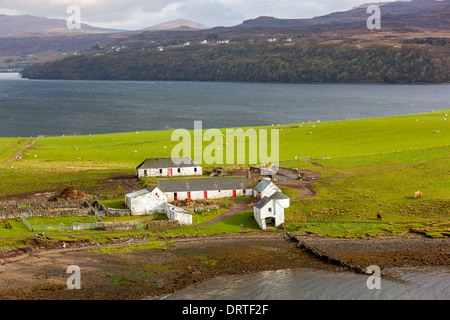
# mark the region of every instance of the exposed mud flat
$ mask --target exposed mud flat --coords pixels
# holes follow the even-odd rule
[[[449,239],[431,239],[423,237],[399,238],[353,239],[342,239],[328,238],[310,235],[298,237],[307,247],[300,247],[285,239],[281,233],[267,232],[235,235],[219,235],[203,237],[178,237],[170,239],[174,244],[158,249],[132,250],[125,253],[113,250],[104,252],[92,250],[103,246],[90,243],[72,244],[68,247],[56,250],[36,249],[16,257],[4,257],[3,262],[0,266],[0,299],[141,299],[145,297],[164,295],[221,275],[237,275],[264,271],[303,268],[312,268],[318,270],[342,271],[351,266],[359,268],[375,264],[381,268],[397,266],[440,265],[449,265]],[[70,265],[79,266],[81,273],[81,290],[68,290],[66,282],[70,275],[65,272]],[[141,243],[148,240],[142,237],[108,245],[110,246]],[[325,256],[320,257],[318,251]]]

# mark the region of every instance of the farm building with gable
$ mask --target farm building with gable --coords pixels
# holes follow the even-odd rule
[[[261,229],[265,230],[269,226],[279,227],[284,221],[284,209],[289,207],[290,202],[289,197],[283,194],[279,188],[271,181],[263,179],[258,184],[253,190],[253,196],[261,199],[259,202],[255,204],[253,209],[254,213],[254,217]]]
[[[227,197],[250,196],[252,195],[252,187],[247,177],[225,177],[223,178],[186,179],[163,179],[158,181],[158,188],[167,196],[167,201],[171,202],[177,200],[183,200],[190,199],[194,200],[207,199],[217,199]]]
[[[145,189],[125,195],[125,202],[126,206],[130,209],[133,215],[139,215],[156,214],[165,212],[164,204],[167,202],[167,198],[163,192],[157,188],[148,188],[150,189]]]
[[[281,188],[280,190],[272,181],[266,179],[262,179],[255,187],[253,190],[253,196],[257,198],[263,198],[263,197],[272,195],[275,192],[281,192]]]
[[[170,204],[167,202],[167,198],[163,192],[154,186],[153,188],[145,189],[125,195],[125,201],[127,206],[130,210],[132,215],[164,214],[171,220],[177,220],[180,224],[187,225],[191,225],[193,222],[192,214],[183,209]]]
[[[183,176],[187,176],[202,175],[202,167],[197,163],[188,157],[181,157],[174,159],[170,157],[165,157],[161,158],[148,158],[136,167],[136,175],[138,178],[147,177],[160,177]]]

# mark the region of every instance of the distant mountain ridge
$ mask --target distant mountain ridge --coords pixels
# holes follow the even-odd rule
[[[39,62],[52,61],[64,55],[83,55],[83,62],[95,61],[95,66],[105,66],[113,60],[118,64],[125,64],[127,59],[141,61],[141,66],[146,66],[150,61],[139,58],[148,52],[159,48],[158,59],[171,55],[175,56],[171,50],[182,50],[184,54],[194,57],[198,50],[197,45],[203,42],[220,45],[221,49],[215,52],[213,46],[201,46],[214,52],[208,59],[227,50],[223,43],[244,42],[275,40],[277,46],[284,47],[284,40],[291,45],[296,42],[303,43],[329,42],[338,44],[338,47],[347,47],[354,44],[360,48],[370,44],[385,44],[390,47],[401,48],[405,44],[425,44],[432,46],[427,55],[434,50],[447,50],[450,31],[450,0],[441,1],[427,0],[416,0],[379,3],[382,13],[381,30],[368,30],[366,23],[368,18],[367,7],[370,2],[347,11],[335,12],[323,16],[306,19],[281,19],[266,16],[247,20],[237,26],[205,28],[203,24],[181,19],[171,21],[142,30],[112,33],[59,33],[59,36],[51,35],[36,35],[9,37],[0,37],[0,69],[3,58],[5,68],[20,68]],[[41,68],[52,67],[53,74],[37,71],[39,67],[35,68],[34,76],[53,77],[57,73],[55,65],[47,64]],[[176,79],[190,76],[194,78],[199,75],[190,75],[191,70],[184,75],[179,71],[170,79]],[[119,73],[108,75],[108,79],[117,78],[125,79],[125,69]],[[164,64],[157,78],[169,71],[168,64]],[[75,76],[67,71],[64,77],[69,78]],[[145,78],[145,72],[139,68],[138,72]],[[185,43],[194,44],[186,48]],[[180,66],[179,61],[174,61],[175,65]],[[99,76],[105,72],[97,70]],[[86,77],[88,73],[76,75]],[[439,68],[437,59],[435,71]],[[79,60],[71,59],[72,64]],[[437,44],[443,47],[436,49]],[[233,60],[233,56],[226,57]]]
[[[185,19],[178,19],[174,20],[163,23],[153,26],[142,29],[143,30],[147,31],[154,30],[165,30],[178,29],[176,30],[184,29],[188,30],[191,29],[196,30],[201,29],[205,29],[210,28],[205,25],[201,23],[195,22]]]
[[[338,28],[343,25],[347,25],[351,23],[360,24],[365,23],[368,17],[366,10],[371,3],[367,3],[347,11],[335,12],[322,16],[306,19],[281,19],[264,16],[244,21],[241,25],[235,27],[311,27],[325,25],[332,25]],[[375,3],[374,4],[380,6],[382,14],[382,19],[384,26],[398,26],[404,24],[418,25],[421,19],[421,15],[425,16],[425,12],[432,11],[437,14],[441,11],[444,18],[450,8],[450,0],[437,1],[435,0],[414,0],[412,1],[402,1]],[[429,20],[426,25],[429,26]]]
[[[15,16],[0,14],[0,36],[8,36],[32,33],[96,33],[117,32],[122,30],[100,28],[91,26],[82,22],[80,30],[68,30],[66,20],[62,19],[52,19],[27,15],[15,15]]]

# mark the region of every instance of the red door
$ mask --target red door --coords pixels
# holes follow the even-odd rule
[[[233,194],[232,192],[234,198],[235,196],[236,198],[236,190],[233,190]]]
[[[168,176],[171,177],[172,175],[172,169],[168,169]]]
[[[187,192],[187,199],[190,199],[191,197],[191,193],[189,192]]]
[[[207,191],[204,191],[204,199],[207,199]]]
[[[177,193],[174,193],[174,200],[177,200]]]

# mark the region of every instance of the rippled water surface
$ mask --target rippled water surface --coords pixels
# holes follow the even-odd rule
[[[193,129],[194,121],[201,120],[204,128],[240,127],[320,121],[339,120],[418,113],[434,110],[450,109],[450,85],[438,85],[304,84],[271,84],[249,83],[125,81],[73,81],[51,80],[20,80],[17,74],[0,74],[0,136],[9,137],[24,136],[76,134],[90,134],[185,128]]]
[[[169,295],[158,297],[153,297],[149,299],[218,300],[334,300],[343,299],[347,300],[370,299],[385,300],[450,300],[450,269],[442,267],[436,268],[394,268],[382,272],[397,280],[393,281],[381,278],[380,289],[369,290],[367,286],[368,276],[355,274],[350,272],[341,272],[317,271],[308,269],[269,271],[247,275],[221,276],[198,285],[189,287]]]

